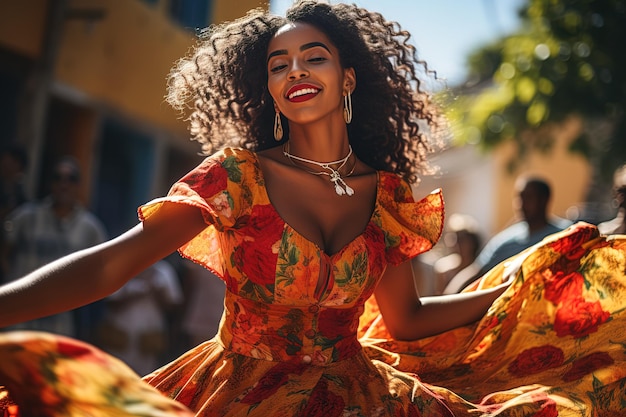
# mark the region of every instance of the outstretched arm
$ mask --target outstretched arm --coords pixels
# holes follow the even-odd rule
[[[451,279],[443,290],[443,294],[452,294],[461,292],[464,288],[470,284],[475,280],[481,275],[481,266],[476,262],[474,262],[461,270]]]
[[[206,227],[200,211],[195,207],[179,204],[165,203],[163,207],[152,216],[116,238],[93,247],[66,256],[42,267],[24,277],[0,287],[0,328],[13,324],[73,309],[105,297],[118,289],[129,280],[147,267],[175,251],[179,247],[191,239]]]
[[[503,293],[508,286],[508,282],[493,288],[472,292],[420,298],[415,286],[411,262],[405,262],[397,266],[389,266],[375,292],[375,296],[386,326],[393,337],[399,340],[414,340],[435,335],[451,329],[472,323],[480,319],[486,312],[496,298]]]

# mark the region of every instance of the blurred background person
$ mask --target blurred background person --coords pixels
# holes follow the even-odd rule
[[[79,187],[81,179],[80,169],[75,159],[69,156],[64,156],[55,164],[51,173],[51,189],[49,195],[42,200],[23,204],[11,212],[4,223],[4,235],[6,239],[6,261],[8,266],[7,281],[23,276],[37,268],[70,253],[104,242],[107,237],[104,226],[98,218],[83,206],[79,200]],[[88,340],[92,322],[97,315],[98,303],[78,309],[16,325],[10,329],[42,330]]]
[[[169,350],[169,330],[166,316],[168,311],[183,304],[184,300],[182,290],[176,270],[168,261],[162,260],[149,267],[105,299],[106,312],[104,318],[98,325],[97,345],[122,360],[140,375],[145,375],[164,364],[167,360],[166,356]]]
[[[225,286],[224,282],[201,265],[191,262],[186,262],[188,285],[188,293],[184,315],[182,321],[182,329],[187,339],[188,347],[196,346],[202,342],[212,338],[217,332],[220,319],[224,309],[224,296]]]
[[[10,143],[0,148],[0,225],[4,224],[4,222],[9,213],[27,201],[25,182],[26,169],[28,164],[28,156],[26,150],[17,144]],[[5,282],[8,269],[5,238],[3,228],[0,237],[0,283]]]
[[[624,164],[615,171],[613,179],[614,206],[617,208],[617,212],[614,218],[598,224],[598,230],[603,234],[626,234],[626,164]]]
[[[435,294],[442,294],[449,281],[460,271],[470,265],[476,258],[481,247],[481,237],[479,231],[478,223],[475,218],[469,215],[454,213],[449,218],[447,225],[447,230],[443,237],[443,242],[447,250],[448,254],[436,260],[433,266],[434,272],[434,287]]]
[[[4,220],[10,212],[27,201],[25,182],[26,171],[28,164],[28,156],[26,150],[20,145],[11,143],[4,146],[0,149],[0,219]]]
[[[490,239],[474,261],[468,266],[457,273],[451,280],[444,290],[444,294],[449,294],[459,292],[476,279],[501,262],[529,247],[539,242],[549,235],[564,230],[572,223],[565,219],[550,214],[549,205],[552,194],[551,188],[546,180],[538,177],[532,177],[520,176],[515,184],[515,196],[513,202],[514,209],[521,216],[520,220],[498,233]]]

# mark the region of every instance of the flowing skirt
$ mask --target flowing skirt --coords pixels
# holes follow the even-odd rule
[[[497,285],[511,275],[515,281],[508,290],[494,302],[486,315],[477,323],[422,340],[407,342],[394,341],[389,335],[373,299],[368,301],[361,323],[361,340],[369,357],[383,361],[402,371],[419,374],[423,381],[448,389],[468,400],[480,404],[493,415],[522,416],[626,416],[626,235],[600,236],[595,226],[578,222],[566,230],[548,237],[541,242],[495,267],[464,291],[472,291]],[[537,402],[542,404],[539,412]]]
[[[87,344],[60,336],[30,332],[11,332],[0,334],[0,386],[0,410],[15,414],[6,393],[19,405],[20,416],[240,416],[480,416],[547,417],[558,416],[603,417],[626,416],[626,363],[626,236],[600,236],[595,227],[581,222],[506,261],[475,282],[469,291],[492,286],[511,276],[513,282],[479,322],[425,339],[408,342],[394,341],[389,335],[373,298],[369,300],[359,328],[362,352],[326,367],[267,361],[242,356],[224,349],[216,339],[205,342],[153,374],[140,378],[120,361]]]

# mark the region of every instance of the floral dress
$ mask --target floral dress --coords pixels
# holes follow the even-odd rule
[[[389,337],[372,294],[387,265],[400,264],[431,248],[440,236],[443,222],[443,199],[438,190],[415,202],[410,187],[395,174],[378,171],[376,201],[365,229],[338,252],[329,256],[282,219],[270,202],[256,155],[244,149],[228,148],[207,159],[173,186],[168,195],[140,207],[139,218],[146,220],[166,204],[189,204],[201,209],[208,227],[180,249],[181,254],[215,272],[226,284],[224,311],[217,335],[140,380],[115,359],[83,343],[52,335],[29,333],[0,335],[0,357],[12,359],[0,361],[0,384],[4,384],[25,415],[157,416],[170,415],[225,416],[557,416],[608,416],[624,407],[626,377],[625,362],[624,310],[626,306],[626,239],[601,238],[593,226],[581,224],[493,269],[475,287],[501,283],[503,274],[515,276],[514,283],[496,302],[480,322],[420,341],[398,342]]]

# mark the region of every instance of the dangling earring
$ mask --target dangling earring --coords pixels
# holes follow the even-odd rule
[[[283,136],[283,129],[279,111],[277,110],[276,109],[274,125],[274,129],[273,134],[274,132],[274,138],[277,142],[282,140]]]
[[[349,90],[346,96],[344,96],[344,111],[343,113],[346,124],[348,124],[351,122],[353,114],[351,95],[350,91]]]

